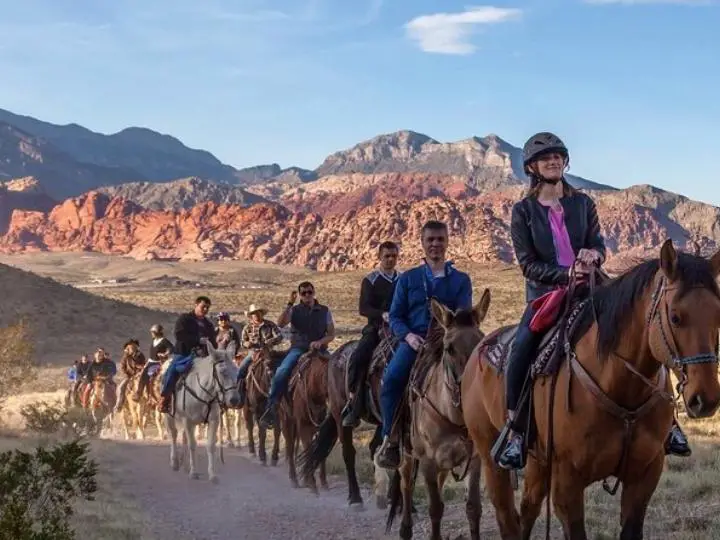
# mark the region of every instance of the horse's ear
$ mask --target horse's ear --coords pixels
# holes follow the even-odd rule
[[[447,330],[451,323],[453,318],[453,313],[445,306],[439,302],[435,298],[431,298],[431,314],[444,329]]]
[[[710,259],[712,270],[715,276],[717,276],[720,272],[720,248]]]
[[[660,267],[668,280],[672,282],[677,278],[677,262],[678,258],[677,253],[673,246],[671,239],[667,239],[662,245],[660,253]]]
[[[235,355],[237,347],[235,342],[233,341],[232,341],[227,345],[226,349],[228,358],[231,360],[235,357]]]
[[[216,350],[213,346],[209,339],[206,339],[205,341],[205,345],[207,349],[208,353],[211,357]]]
[[[479,326],[483,322],[487,314],[489,307],[491,299],[491,294],[489,289],[486,287],[480,300],[473,309],[473,314]]]

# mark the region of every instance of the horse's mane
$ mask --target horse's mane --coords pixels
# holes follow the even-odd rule
[[[425,363],[436,363],[440,361],[442,356],[443,340],[445,335],[445,331],[441,325],[433,318],[431,324],[422,354],[418,357],[418,361]],[[455,314],[451,328],[468,327],[476,327],[477,323],[474,318],[472,309],[459,309]]]
[[[624,330],[633,314],[634,305],[645,293],[659,269],[659,259],[655,258],[639,264],[617,277],[597,288],[580,315],[573,345],[590,329],[597,313],[598,333],[598,349],[601,357],[606,357],[619,346]],[[682,297],[691,289],[699,286],[711,291],[720,298],[720,292],[710,263],[707,259],[679,251],[677,261],[677,267],[679,287],[678,297]]]

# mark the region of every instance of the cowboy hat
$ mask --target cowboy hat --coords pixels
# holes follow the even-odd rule
[[[267,309],[264,308],[259,305],[254,304],[250,304],[249,308],[245,313],[246,317],[256,312],[261,312],[264,314],[263,315],[267,313]]]

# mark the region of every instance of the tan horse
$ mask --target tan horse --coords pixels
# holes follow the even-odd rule
[[[312,349],[301,356],[291,375],[288,387],[287,398],[282,400],[279,409],[280,422],[285,441],[290,480],[293,487],[298,487],[295,457],[300,441],[304,448],[309,448],[317,429],[326,416],[328,392],[328,356]],[[315,474],[304,477],[305,484],[314,493],[318,493]],[[327,489],[325,461],[320,464],[319,478],[322,487]]]
[[[116,401],[116,383],[110,378],[97,375],[94,379],[89,390],[89,395],[86,404],[86,409],[90,414],[95,424],[96,432],[100,433],[107,422],[107,420],[112,419],[114,406]]]
[[[245,413],[246,427],[248,434],[249,453],[255,456],[254,426],[255,420],[258,420],[258,458],[263,465],[267,464],[266,444],[267,429],[259,419],[264,411],[270,388],[272,364],[278,360],[278,354],[271,351],[266,348],[262,348],[253,353],[252,362],[247,372],[246,385],[247,392]],[[273,445],[271,455],[271,465],[276,466],[279,460],[279,450],[281,434],[280,426],[276,423],[273,427]]]
[[[130,430],[134,430],[136,439],[141,440],[145,440],[145,427],[149,410],[148,403],[148,399],[146,395],[142,395],[138,401],[133,401],[132,396],[137,390],[139,383],[141,374],[138,372],[133,376],[124,387],[125,394],[122,409],[122,423],[126,440],[130,440]]]
[[[493,336],[488,336],[476,349],[466,367],[462,382],[462,405],[466,424],[483,464],[487,488],[503,539],[528,539],[550,486],[555,512],[568,539],[585,540],[584,489],[592,483],[613,476],[622,483],[620,539],[642,539],[647,506],[659,482],[665,458],[664,443],[673,420],[672,387],[667,372],[670,368],[679,376],[681,392],[690,418],[711,417],[720,403],[716,352],[720,322],[720,292],[715,280],[720,270],[720,251],[709,260],[675,251],[669,240],[661,247],[660,258],[645,262],[598,288],[579,312],[577,326],[569,331],[567,355],[556,371],[536,377],[532,391],[533,415],[538,434],[530,445],[520,516],[515,508],[509,472],[498,467],[491,457],[491,448],[505,422],[505,378],[488,344]]]
[[[460,382],[467,360],[484,335],[479,326],[485,318],[491,298],[489,289],[485,289],[480,301],[472,309],[452,311],[433,298],[431,302],[431,314],[439,329],[432,332],[416,361],[411,374],[407,398],[409,414],[409,437],[405,437],[405,449],[399,470],[402,500],[402,518],[399,536],[404,540],[412,538],[412,495],[414,487],[414,473],[418,466],[423,475],[429,500],[429,513],[432,525],[431,540],[441,540],[441,522],[444,510],[442,491],[449,472],[459,479],[454,470],[459,468],[462,476],[468,473],[468,491],[480,493],[479,463],[473,458],[474,452],[472,442],[468,436],[460,406]],[[469,497],[466,511],[472,540],[479,540],[480,507],[470,503]],[[387,532],[391,527],[400,494],[395,491],[387,521]]]

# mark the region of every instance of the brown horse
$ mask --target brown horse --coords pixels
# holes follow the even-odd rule
[[[473,445],[467,434],[460,404],[460,378],[470,355],[484,336],[479,326],[485,318],[491,298],[489,289],[485,289],[480,301],[471,309],[461,309],[453,312],[433,298],[431,302],[431,314],[437,330],[431,332],[413,367],[406,398],[409,415],[409,436],[405,437],[403,457],[399,468],[402,500],[402,518],[399,534],[405,540],[412,538],[412,497],[416,467],[423,475],[428,495],[432,529],[430,539],[441,540],[441,522],[444,510],[442,491],[449,472],[459,479],[454,470],[458,467],[468,473],[468,491],[480,494],[479,462],[474,457]],[[480,510],[473,497],[469,497],[466,511],[472,540],[479,540]],[[400,494],[397,494],[391,505],[387,523],[387,532],[391,527]]]
[[[97,434],[102,430],[105,420],[112,417],[113,411],[116,401],[116,384],[110,377],[96,376],[93,381],[90,388],[85,392],[89,392],[88,398],[86,402],[86,409],[91,415],[95,424]]]
[[[269,393],[273,365],[276,361],[278,354],[264,348],[253,352],[252,362],[248,370],[245,381],[247,391],[246,396],[245,416],[249,450],[250,454],[255,455],[254,426],[254,421],[258,420],[258,458],[263,465],[267,464],[266,443],[267,428],[259,420],[265,410],[266,403]],[[271,456],[271,462],[273,466],[277,465],[279,458],[279,449],[281,434],[280,426],[276,424],[273,428],[273,444]]]
[[[467,426],[483,464],[488,492],[495,510],[502,539],[529,539],[549,487],[555,511],[569,540],[587,539],[584,520],[584,489],[592,483],[613,476],[624,485],[621,498],[621,539],[642,539],[646,509],[660,479],[664,462],[664,443],[673,419],[672,387],[667,372],[673,369],[680,381],[679,387],[690,418],[711,417],[720,403],[716,353],[720,320],[720,292],[715,280],[720,270],[720,251],[709,260],[676,251],[669,240],[662,245],[659,259],[647,261],[601,286],[578,308],[577,325],[568,327],[562,363],[554,370],[534,377],[531,398],[536,437],[530,442],[520,516],[516,510],[508,471],[498,468],[491,456],[491,448],[506,420],[505,383],[501,365],[492,353],[491,335],[478,345],[466,367],[462,382],[462,405]]]
[[[359,340],[352,340],[344,344],[333,352],[330,358],[328,368],[328,393],[329,411],[319,428],[312,442],[298,457],[302,477],[309,477],[321,465],[330,454],[340,435],[343,456],[348,482],[348,506],[361,508],[363,503],[356,472],[356,451],[353,441],[353,427],[343,427],[342,422],[342,412],[348,399],[347,374],[348,361],[358,345]],[[384,327],[381,331],[381,342],[374,354],[370,373],[362,391],[366,392],[364,421],[376,426],[375,432],[369,446],[372,459],[382,440],[381,433],[382,421],[379,405],[379,391],[384,367],[388,358],[375,358],[376,355],[387,356],[392,353],[391,345],[395,338]],[[387,506],[388,473],[383,469],[375,466],[375,491],[377,507],[383,509]]]
[[[301,356],[290,377],[286,398],[282,400],[279,409],[280,422],[285,441],[290,480],[293,487],[298,487],[295,456],[300,441],[304,448],[308,448],[318,427],[326,415],[328,391],[328,356],[315,350],[311,350]],[[305,484],[314,493],[318,493],[315,474],[304,477]],[[323,488],[328,488],[324,460],[320,466],[320,483]]]

